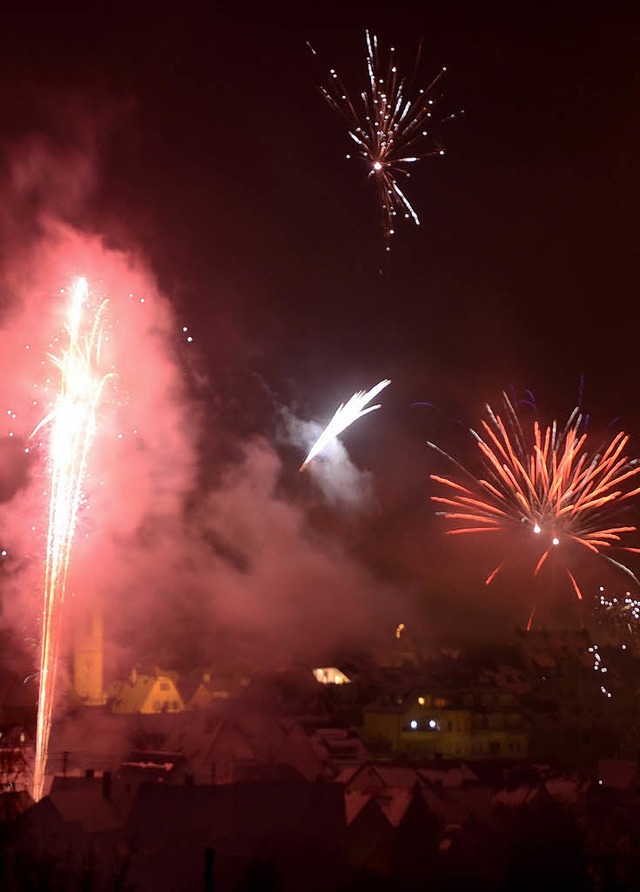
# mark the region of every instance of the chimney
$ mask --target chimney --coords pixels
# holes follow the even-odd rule
[[[109,802],[111,801],[111,795],[112,777],[110,771],[104,771],[102,777],[102,795],[105,800]]]
[[[204,851],[204,888],[205,892],[214,892],[214,874],[215,850],[210,847],[206,847]]]

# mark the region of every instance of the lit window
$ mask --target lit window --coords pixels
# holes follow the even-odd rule
[[[419,697],[418,700],[419,705],[424,706],[425,704],[425,698],[423,697]]]

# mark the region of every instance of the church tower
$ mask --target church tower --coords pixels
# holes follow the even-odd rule
[[[103,617],[101,606],[95,604],[90,607],[78,608],[74,617],[73,640],[73,690],[78,701],[89,706],[99,706],[105,703],[103,672],[104,666],[104,640]]]

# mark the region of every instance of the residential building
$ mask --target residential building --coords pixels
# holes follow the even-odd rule
[[[406,698],[397,697],[369,705],[363,709],[363,738],[370,747],[411,756],[426,756],[450,758],[475,758],[492,757],[525,758],[528,751],[528,733],[514,694],[507,691],[479,687],[460,692],[444,693],[412,692]]]
[[[138,713],[142,714],[167,713],[176,713],[184,710],[184,703],[173,678],[157,669],[153,675],[138,674],[134,667],[127,681],[118,680],[111,683],[107,690],[107,699],[111,704],[113,713]]]

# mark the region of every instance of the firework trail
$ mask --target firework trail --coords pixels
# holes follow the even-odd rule
[[[343,118],[347,125],[350,137],[356,144],[358,157],[364,159],[376,184],[386,250],[390,250],[390,241],[395,232],[395,219],[399,214],[419,225],[419,217],[399,184],[399,177],[410,177],[408,166],[432,155],[444,155],[444,150],[435,140],[431,132],[435,88],[447,69],[442,68],[428,86],[420,90],[414,100],[407,97],[408,85],[406,79],[399,75],[395,59],[395,49],[391,48],[386,63],[379,57],[377,37],[366,31],[366,55],[367,87],[360,93],[359,100],[352,98],[335,70],[331,68],[329,85],[320,90],[331,108]]]
[[[96,412],[104,385],[110,376],[98,373],[104,320],[108,302],[104,301],[92,317],[86,322],[88,291],[86,279],[80,278],[73,290],[69,304],[66,324],[67,346],[60,356],[51,358],[60,374],[59,392],[52,413],[40,422],[34,434],[46,424],[50,424],[49,456],[50,464],[49,518],[43,599],[40,659],[40,676],[33,790],[33,797],[37,802],[43,795],[56,680],[61,619],[71,552],[79,509],[83,502],[83,485],[89,453],[96,428]]]
[[[368,406],[372,399],[392,382],[385,378],[368,391],[358,391],[345,403],[341,404],[328,424],[316,441],[299,470],[302,471],[311,460],[325,449],[337,436],[354,422],[368,413],[380,408],[380,404]]]
[[[578,599],[583,600],[575,575],[566,563],[579,551],[601,557],[639,583],[629,567],[610,556],[611,548],[635,553],[640,550],[620,544],[624,536],[635,531],[636,526],[620,525],[616,518],[624,502],[640,494],[640,487],[633,488],[633,480],[640,472],[640,463],[625,456],[629,437],[620,431],[598,451],[591,452],[582,414],[576,408],[562,429],[555,421],[544,431],[535,420],[531,432],[525,431],[510,400],[504,394],[505,420],[487,405],[487,419],[482,421],[482,435],[471,431],[480,452],[481,471],[476,475],[432,444],[428,444],[452,461],[462,473],[465,483],[433,474],[430,478],[446,487],[448,496],[432,496],[432,500],[446,507],[439,513],[452,524],[448,534],[508,533],[526,537],[535,554],[534,576],[538,574],[551,554],[562,554],[567,577]],[[504,561],[489,574],[485,583],[489,585],[502,569]]]

